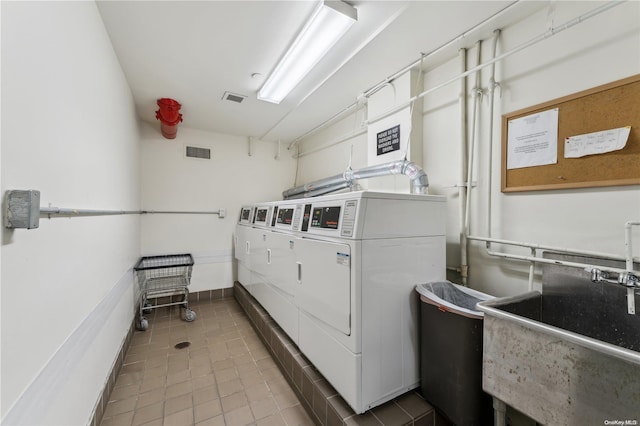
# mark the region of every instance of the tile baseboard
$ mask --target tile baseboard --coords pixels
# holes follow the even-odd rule
[[[233,295],[247,315],[255,330],[266,346],[307,412],[318,425],[326,426],[377,425],[438,426],[448,424],[417,391],[410,391],[360,415],[356,414],[337,392],[302,353],[259,303],[239,282],[235,282]]]

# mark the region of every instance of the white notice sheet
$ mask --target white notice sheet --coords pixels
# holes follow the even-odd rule
[[[586,134],[567,137],[565,140],[564,153],[564,158],[576,158],[589,155],[600,154],[619,150],[625,147],[630,133],[631,127],[628,126],[619,128]]]
[[[558,108],[549,110],[508,121],[507,162],[507,169],[512,169],[544,165],[553,164],[557,163]]]

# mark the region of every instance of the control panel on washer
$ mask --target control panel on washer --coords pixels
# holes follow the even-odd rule
[[[253,218],[253,206],[242,206],[241,208],[240,215],[238,223],[243,224],[249,225],[251,222]]]
[[[304,209],[300,231],[312,234],[336,236],[337,237],[353,237],[358,203],[358,200],[335,200],[313,203],[308,203],[304,205]]]
[[[286,203],[278,203],[274,208],[271,221],[271,227],[281,230],[288,231],[298,231],[301,217],[302,207],[300,204]]]
[[[274,207],[273,205],[255,205],[255,210],[252,222],[253,225],[259,227],[270,227],[271,213]]]

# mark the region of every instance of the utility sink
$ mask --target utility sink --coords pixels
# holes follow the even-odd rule
[[[477,304],[477,308],[484,312],[483,371],[483,389],[495,398],[518,410],[544,425],[598,425],[615,424],[640,425],[640,315],[627,314],[626,291],[624,287],[608,283],[592,283],[584,270],[554,266],[551,271],[544,270],[543,292],[534,291],[511,297],[494,299]],[[589,262],[569,255],[572,261]],[[640,296],[635,294],[636,302],[640,307]]]

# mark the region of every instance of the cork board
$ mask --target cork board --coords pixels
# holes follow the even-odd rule
[[[627,185],[640,184],[640,74],[631,77],[531,107],[503,115],[502,120],[502,192],[508,192]],[[558,107],[558,128],[557,163],[553,164],[512,169],[507,169],[508,121],[550,110]],[[631,125],[629,136],[625,147],[616,151],[573,158],[564,158],[564,140],[568,137],[619,128]]]

